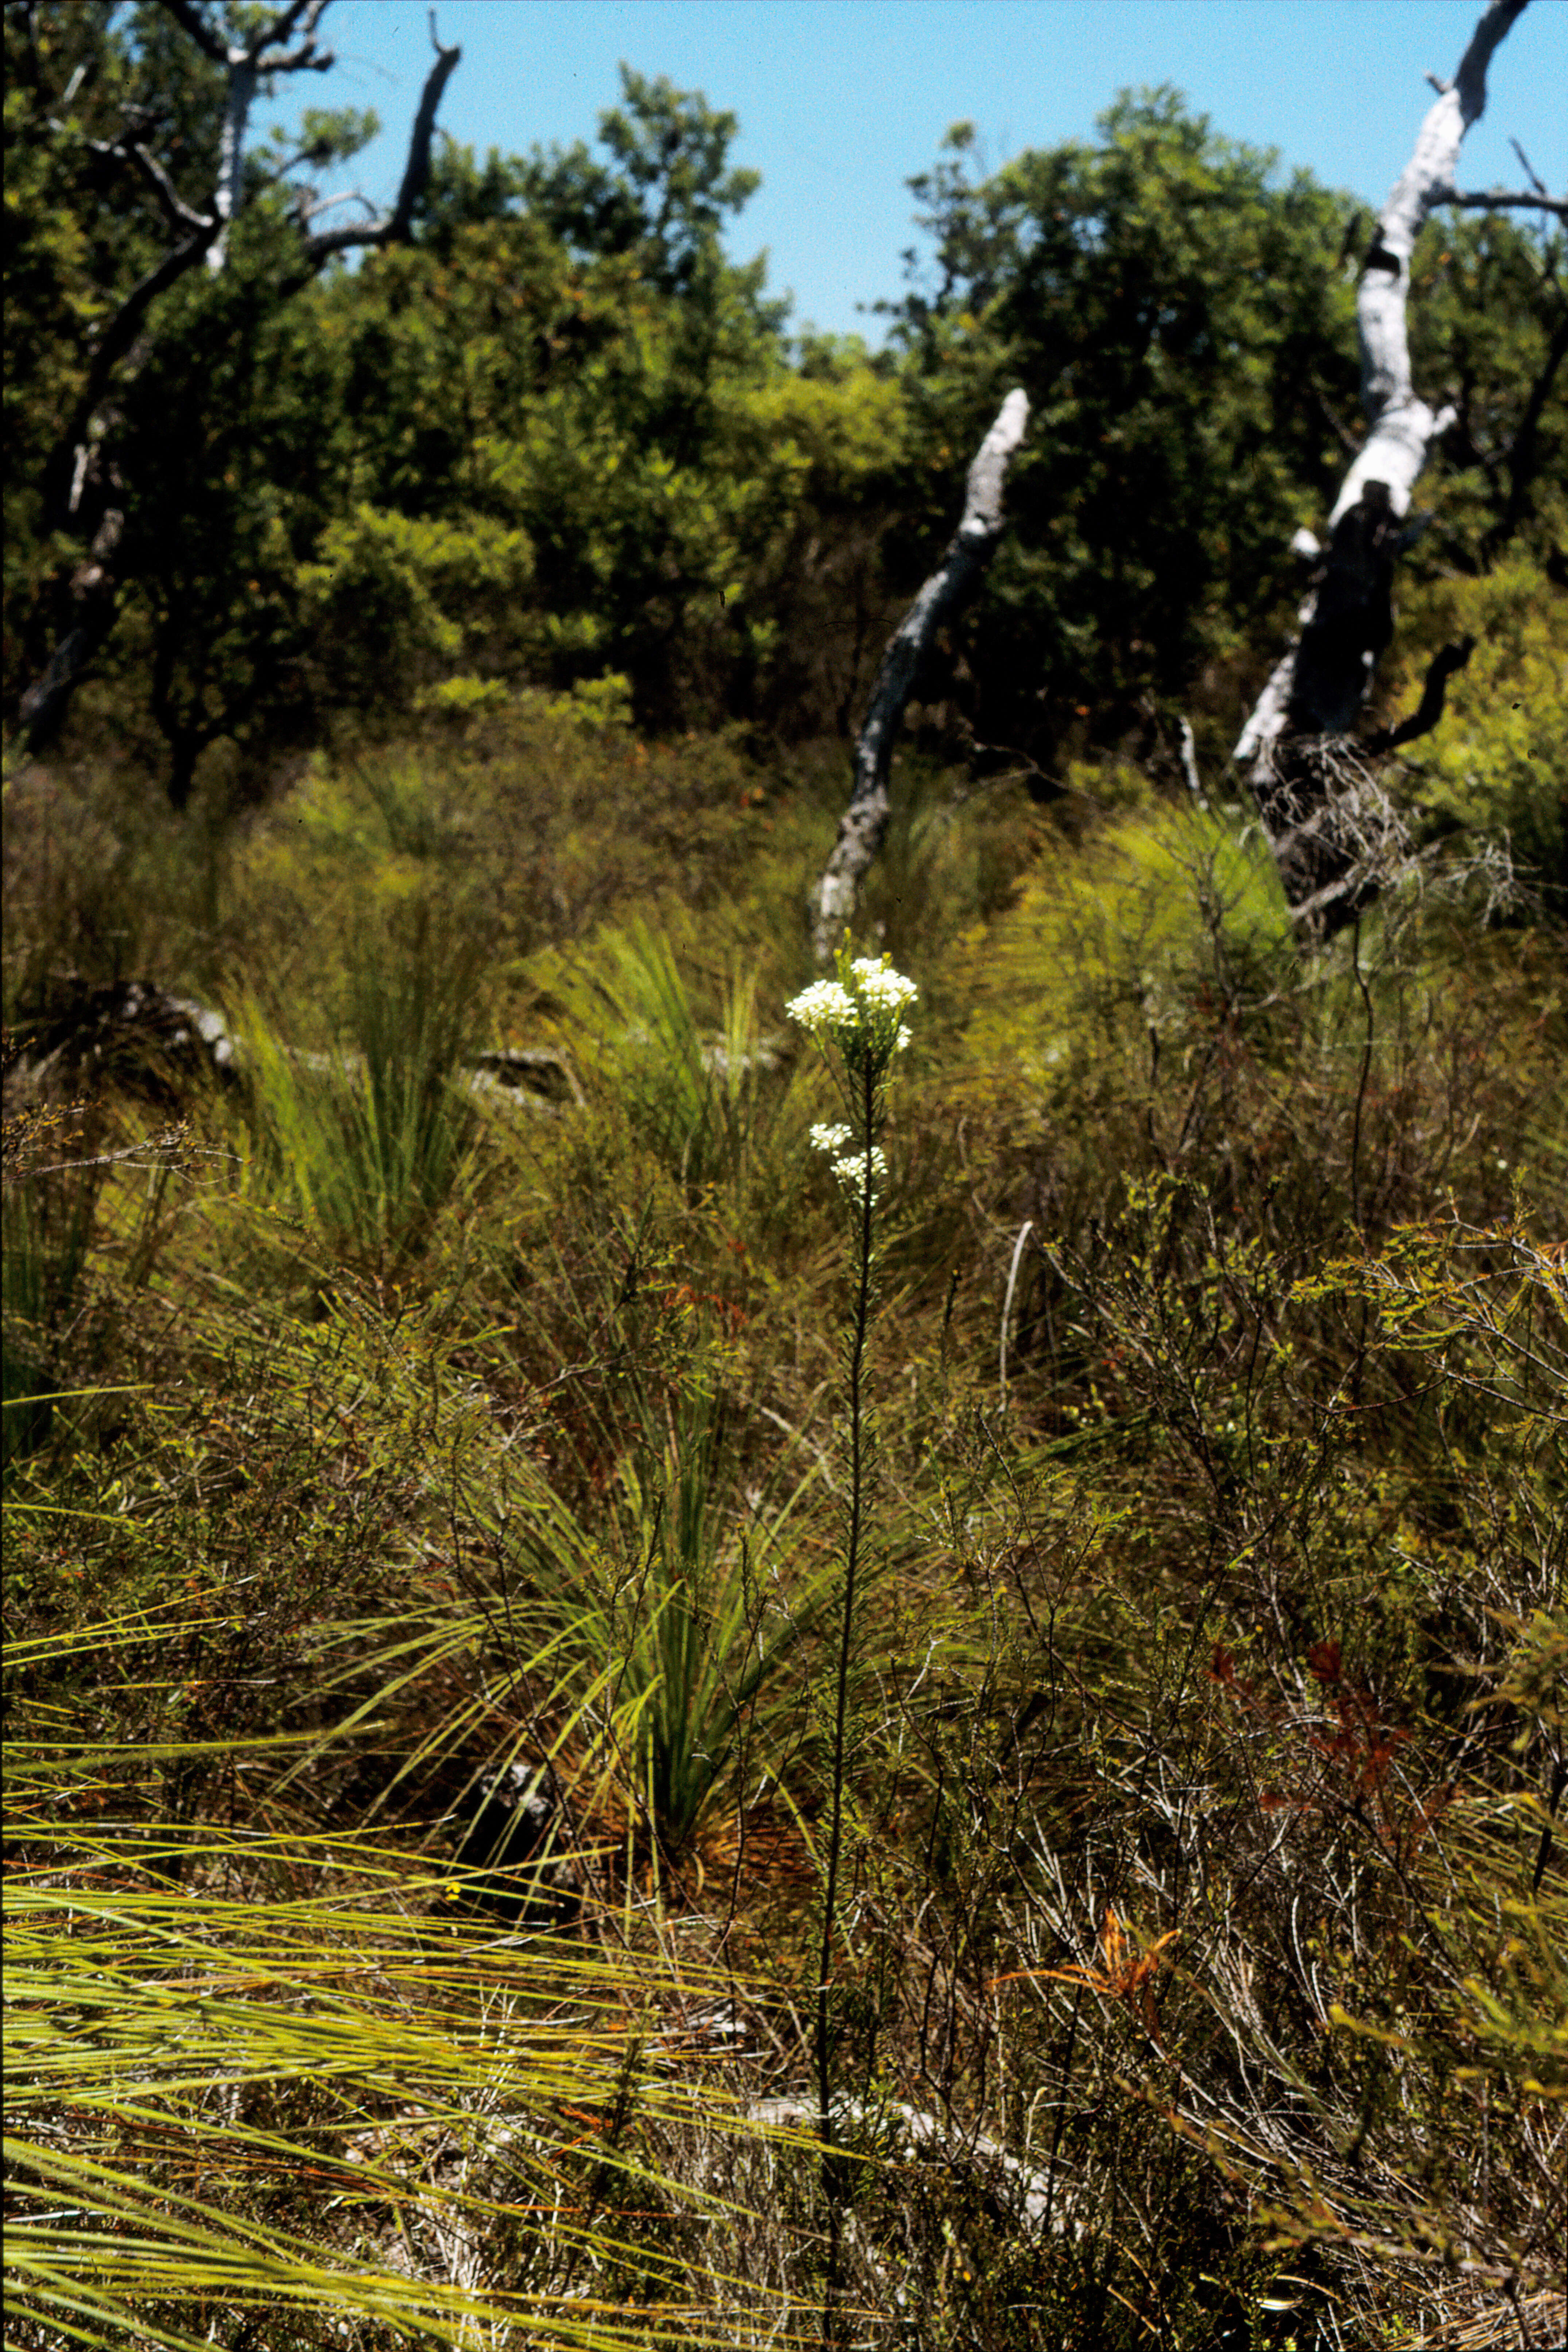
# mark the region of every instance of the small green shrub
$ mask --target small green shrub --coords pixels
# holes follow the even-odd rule
[[[253,998],[240,1015],[251,1077],[252,1161],[262,1193],[288,1203],[321,1234],[330,1249],[342,1249],[363,1265],[391,1268],[418,1245],[433,1216],[465,1181],[479,1118],[458,1079],[484,1014],[478,991],[482,949],[445,936],[423,906],[407,925],[362,930],[352,945],[336,1037],[328,1054],[313,1054],[284,1045]]]

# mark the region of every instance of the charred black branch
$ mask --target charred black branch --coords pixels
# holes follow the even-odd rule
[[[1392,567],[1403,533],[1385,482],[1367,480],[1358,501],[1342,514],[1335,527],[1311,616],[1302,630],[1287,713],[1288,731],[1308,735],[1329,735],[1347,732],[1361,706],[1373,665],[1392,638]]]
[[[1568,199],[1553,198],[1545,194],[1499,191],[1482,192],[1459,192],[1451,188],[1439,194],[1436,202],[1458,208],[1494,211],[1526,210],[1544,212],[1568,221]]]
[[[57,647],[43,676],[26,689],[19,704],[18,728],[12,748],[33,755],[53,738],[63,719],[77,686],[91,664],[112,628],[117,612],[118,584],[113,560],[125,523],[122,510],[113,507],[103,515],[86,562],[79,569],[71,582],[72,621]]]
[[[443,49],[436,31],[436,16],[433,8],[429,16],[429,36],[437,60],[428,76],[411,132],[408,159],[388,233],[394,239],[407,237],[415,206],[427,187],[429,177],[429,152],[436,116],[443,91],[462,54],[459,45]]]
[[[395,211],[376,221],[319,235],[306,239],[305,254],[312,275],[334,255],[357,247],[380,247],[408,241],[415,210],[429,182],[430,149],[437,110],[446,87],[461,57],[460,46],[443,47],[437,37],[434,10],[430,16],[430,36],[437,59],[428,75],[411,132],[408,156]]]
[[[1510,137],[1510,144],[1531,187],[1544,196],[1548,192],[1545,184],[1534,169],[1517,137]]]
[[[202,8],[195,5],[195,0],[161,0],[164,8],[213,62],[226,65],[226,47]]]
[[[84,387],[45,468],[44,508],[48,529],[63,528],[69,512],[69,488],[76,470],[76,450],[86,441],[91,421],[104,396],[113,371],[131,350],[150,306],[202,259],[221,226],[216,217],[208,219],[190,239],[166,255],[132,290],[104,331],[95,351]]]
[[[1454,83],[1466,125],[1481,117],[1486,100],[1486,77],[1492,54],[1524,10],[1528,0],[1493,0],[1481,17],[1461,60]]]
[[[1428,666],[1420,700],[1415,712],[1393,727],[1376,731],[1363,740],[1362,749],[1371,754],[1380,754],[1396,749],[1433,730],[1443,717],[1447,680],[1468,665],[1477,641],[1471,635],[1441,646]]]
[[[293,0],[272,23],[246,45],[260,73],[285,73],[301,70],[328,71],[336,61],[333,53],[317,50],[314,33],[330,0]],[[280,46],[303,19],[302,37],[295,49],[285,51]]]

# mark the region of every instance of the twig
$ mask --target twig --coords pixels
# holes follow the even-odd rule
[[[1007,1406],[1007,1349],[1011,1312],[1019,1266],[1026,1242],[1033,1228],[1033,1219],[1025,1221],[1018,1233],[1014,1248],[1001,1320],[999,1351],[999,1386],[1001,1409],[1005,1413]]]
[[[1417,709],[1405,719],[1365,739],[1362,749],[1373,754],[1394,750],[1435,730],[1443,716],[1447,678],[1467,666],[1477,640],[1468,635],[1439,649],[1429,664]]]

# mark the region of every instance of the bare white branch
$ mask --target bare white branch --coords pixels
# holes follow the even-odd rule
[[[1329,519],[1330,543],[1318,585],[1300,611],[1301,635],[1277,666],[1251,713],[1233,754],[1238,762],[1258,762],[1289,731],[1321,737],[1342,731],[1359,709],[1385,634],[1387,577],[1399,539],[1392,525],[1405,515],[1432,444],[1453,422],[1452,410],[1435,410],[1416,394],[1412,379],[1406,323],[1410,260],[1421,227],[1433,206],[1453,200],[1454,172],[1465,133],[1485,109],[1487,71],[1492,54],[1528,4],[1526,0],[1491,0],[1476,27],[1452,83],[1432,82],[1438,94],[1422,122],[1411,157],[1383,207],[1360,279],[1357,303],[1367,437],[1344,476]]]
[[[1195,805],[1202,814],[1208,814],[1209,804],[1204,791],[1197,764],[1194,731],[1188,719],[1184,715],[1180,719],[1181,760],[1184,776]]]
[[[976,588],[1005,528],[1002,500],[1008,467],[1026,433],[1030,404],[1021,387],[1010,392],[969,467],[964,513],[937,570],[929,577],[885,652],[854,754],[852,792],[829,862],[813,894],[815,951],[826,962],[853,911],[858,888],[885,836],[889,810],[889,785],[893,745],[917,677],[942,622]]]

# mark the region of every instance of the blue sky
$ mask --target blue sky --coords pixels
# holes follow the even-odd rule
[[[949,125],[971,118],[992,165],[1023,148],[1092,137],[1095,117],[1124,86],[1173,81],[1227,135],[1264,147],[1376,205],[1404,165],[1430,95],[1423,73],[1453,74],[1482,0],[441,0],[437,29],[464,51],[441,108],[442,127],[480,151],[594,138],[599,112],[618,99],[618,61],[695,89],[740,118],[733,160],[762,172],[763,186],[734,226],[731,247],[741,259],[768,247],[770,290],[794,292],[796,322],[880,339],[881,326],[856,306],[899,295],[912,228],[908,177],[929,166]],[[395,194],[410,121],[430,59],[426,0],[336,0],[322,26],[341,62],[331,74],[281,91],[285,121],[303,103],[374,106],[385,129],[353,168],[353,182],[383,204]],[[1568,0],[1535,0],[1494,58],[1487,114],[1466,141],[1462,186],[1522,185],[1510,132],[1557,194],[1568,179]]]

